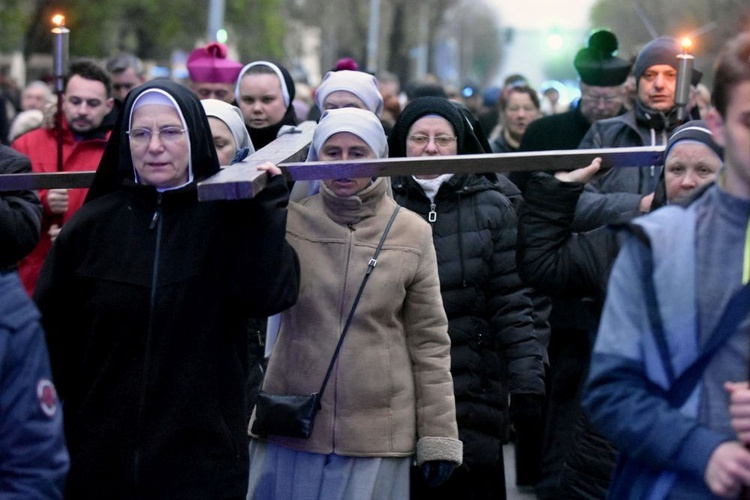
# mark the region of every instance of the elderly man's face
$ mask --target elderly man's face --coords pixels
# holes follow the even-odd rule
[[[138,75],[133,67],[129,67],[120,72],[111,74],[113,97],[122,103],[132,89],[144,83],[145,79],[144,77]]]
[[[200,100],[209,99],[215,99],[223,101],[229,104],[233,104],[235,96],[234,91],[234,84],[230,83],[223,83],[191,82],[191,88]]]
[[[722,163],[718,155],[706,145],[698,142],[682,141],[673,146],[665,162],[665,182],[667,199],[670,204],[680,202],[688,198],[700,187],[715,180]]]
[[[669,65],[653,65],[646,69],[639,79],[637,88],[638,98],[646,107],[657,111],[666,112],[672,109],[675,103],[675,94],[677,74],[676,69]]]
[[[49,93],[42,88],[37,86],[32,86],[25,89],[22,94],[21,105],[22,110],[27,110],[34,109],[44,111],[49,101],[48,97]]]
[[[587,119],[590,124],[600,120],[617,116],[622,108],[625,96],[625,91],[622,85],[609,87],[597,86],[592,86],[580,83],[581,95],[580,112]]]

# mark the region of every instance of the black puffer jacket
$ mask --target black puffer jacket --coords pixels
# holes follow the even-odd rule
[[[434,212],[433,238],[437,254],[442,296],[449,322],[449,332],[452,343],[451,355],[460,439],[464,442],[464,462],[469,468],[473,464],[495,464],[499,452],[507,402],[503,400],[499,360],[501,355],[508,359],[509,382],[511,395],[529,394],[542,396],[544,392],[543,369],[539,344],[535,341],[531,319],[531,301],[516,272],[515,261],[516,215],[508,199],[501,194],[495,176],[457,175],[441,186],[433,206],[420,187],[411,177],[394,178],[392,185],[395,199],[402,205],[429,220],[428,214]]]
[[[554,297],[590,298],[594,300],[593,311],[597,324],[600,317],[610,271],[626,235],[610,226],[604,226],[591,231],[580,233],[573,231],[573,221],[577,203],[584,188],[583,184],[561,182],[549,174],[537,173],[530,177],[519,214],[518,255],[519,272],[525,282]],[[551,453],[564,457],[558,485],[551,496],[544,494],[539,498],[577,498],[596,499],[605,498],[611,474],[615,464],[616,448],[592,427],[582,409],[578,407],[575,411],[575,426],[570,446],[560,450],[556,445],[559,439],[550,445]],[[590,353],[586,351],[576,358],[577,364],[585,367],[576,383],[586,378]],[[632,212],[621,215],[620,223],[624,224],[639,214]],[[593,345],[596,328],[595,324],[591,330],[590,345]],[[569,388],[576,393],[582,390],[579,386]],[[581,366],[569,366],[571,371]],[[579,405],[576,395],[574,404]]]
[[[614,233],[606,226],[584,233],[575,233],[573,228],[576,206],[584,187],[582,183],[564,183],[545,173],[533,174],[528,183],[524,201],[519,212],[518,255],[519,272],[524,282],[549,295],[570,298],[595,298],[602,302],[610,269],[620,248]]]

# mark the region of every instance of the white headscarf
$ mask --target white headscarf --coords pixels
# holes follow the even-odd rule
[[[280,85],[285,106],[288,108],[291,100],[284,76],[278,66],[268,61],[255,61],[244,66],[241,70],[235,86],[235,98],[236,102],[240,102],[240,83],[248,70],[255,66],[266,66],[275,72],[280,82]]]
[[[188,178],[187,182],[179,186],[163,188],[157,188],[157,191],[163,192],[180,188],[193,182],[194,178],[192,165],[191,144],[186,121],[178,104],[170,94],[160,89],[149,89],[140,94],[133,103],[128,121],[128,129],[131,129],[133,114],[136,109],[144,105],[159,105],[170,106],[176,110],[181,122],[182,128],[186,131],[185,136],[188,148]],[[136,182],[140,183],[138,172],[134,169],[134,178]]]
[[[312,142],[308,154],[307,161],[316,161],[318,157],[318,151],[329,138],[336,133],[349,132],[361,138],[370,148],[378,158],[384,158],[388,156],[388,149],[387,138],[380,121],[374,113],[356,108],[343,108],[324,111],[314,132]]]
[[[214,99],[206,99],[201,101],[207,117],[213,117],[222,121],[229,129],[235,141],[237,150],[244,148],[249,148],[249,154],[255,152],[254,146],[244,123],[244,119],[241,110],[237,107],[220,100]]]
[[[339,71],[329,71],[324,77],[321,83],[315,93],[315,101],[318,107],[322,110],[324,109],[323,104],[326,97],[332,93],[338,91],[344,91],[349,92],[359,98],[369,110],[379,116],[381,115],[383,108],[383,99],[380,93],[377,79],[371,74],[359,71],[345,70]]]

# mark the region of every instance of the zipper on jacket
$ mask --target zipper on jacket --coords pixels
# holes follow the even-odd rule
[[[462,288],[466,288],[467,286],[465,267],[464,251],[463,242],[463,231],[459,230],[457,233],[457,237],[461,275]],[[461,219],[462,221],[461,214],[462,199],[461,193],[457,193],[457,224],[460,229],[462,226]]]
[[[151,230],[153,230],[159,220],[160,216],[161,206],[160,208],[162,194],[160,193],[159,192],[157,202],[157,206],[153,214],[149,228]]]
[[[430,210],[428,214],[428,222],[432,223],[436,222],[437,216],[436,210],[436,205],[434,202],[430,204]]]
[[[145,394],[148,383],[148,368],[150,364],[151,341],[153,334],[154,312],[156,297],[156,286],[158,281],[160,248],[162,229],[161,207],[162,199],[162,193],[158,193],[157,198],[156,207],[149,226],[150,231],[156,228],[156,234],[154,252],[154,260],[152,270],[152,276],[149,303],[149,316],[145,342],[145,352],[141,382],[141,388],[138,405],[138,415],[136,425],[136,444],[134,458],[134,466],[133,475],[134,485],[137,491],[139,486],[140,478],[141,434],[141,430],[143,426],[143,422],[145,406]]]

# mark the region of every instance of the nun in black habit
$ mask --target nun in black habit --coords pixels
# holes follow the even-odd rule
[[[292,306],[298,294],[299,266],[296,254],[285,240],[287,189],[282,176],[270,177],[268,187],[253,200],[222,202],[198,202],[195,184],[220,170],[206,115],[197,97],[189,89],[168,81],[152,81],[131,91],[107,147],[85,204],[64,227],[43,267],[34,297],[42,313],[55,381],[64,404],[66,437],[72,461],[66,493],[72,498],[243,498],[246,492],[248,463],[246,425],[245,383],[248,366],[246,325],[249,316],[268,316]]]

